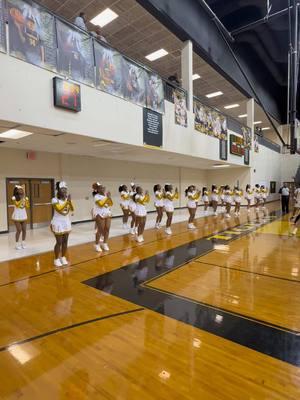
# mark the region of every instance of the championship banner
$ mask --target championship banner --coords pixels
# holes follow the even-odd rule
[[[91,37],[87,34],[84,33],[59,20],[58,19],[56,24],[57,28],[58,56],[58,71],[62,74],[72,79],[89,85],[94,86],[94,65],[93,46]]]
[[[252,144],[252,138],[251,129],[247,127],[243,127],[241,128],[244,140],[244,145],[245,149],[247,149],[251,150]]]
[[[184,127],[188,127],[187,113],[186,100],[186,94],[183,92],[176,89],[175,89],[173,93],[175,110],[175,124],[180,125]]]
[[[6,34],[5,25],[5,21],[4,12],[5,14],[4,5],[4,0],[0,0],[0,52],[6,52]]]
[[[143,68],[135,64],[124,58],[122,64],[124,84],[123,88],[124,92],[124,98],[129,101],[141,106],[146,107],[146,80],[145,76],[146,72]]]
[[[9,32],[9,47],[10,55],[35,65],[54,71],[56,70],[56,38],[54,17],[38,5],[32,2],[25,2],[21,0],[7,0]]]
[[[147,108],[151,109],[162,114],[163,114],[165,110],[164,107],[164,91],[163,82],[161,78],[157,75],[153,73],[145,71],[146,81],[146,104]]]
[[[96,66],[96,87],[101,90],[105,92],[122,98],[124,97],[123,88],[122,66],[123,58],[121,54],[114,50],[104,46],[94,40],[94,46]]]
[[[244,140],[242,137],[234,135],[235,134],[230,134],[230,153],[234,155],[240,156],[240,157],[244,156],[245,152],[244,145]]]
[[[227,120],[224,115],[207,106],[205,106],[198,101],[194,100],[195,127],[195,131],[196,130],[207,135],[215,137],[221,140],[227,140],[228,136]]]

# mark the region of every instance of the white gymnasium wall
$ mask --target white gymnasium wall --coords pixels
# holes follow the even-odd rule
[[[77,134],[122,143],[143,146],[143,108],[119,98],[81,84],[82,98],[82,111],[78,113],[73,113],[53,107],[52,79],[55,74],[19,60],[4,54],[0,54],[1,73],[0,78],[0,120],[10,121],[35,127],[40,127],[62,132]],[[167,151],[219,161],[219,140],[199,133],[194,130],[194,113],[188,112],[188,127],[185,128],[175,124],[174,105],[169,102],[165,102],[166,110],[163,120],[163,127],[164,137],[163,148]],[[243,164],[241,158],[229,156],[228,162],[239,165]]]
[[[282,154],[281,173],[281,179],[282,183],[285,182],[293,182],[293,178],[295,177],[297,171],[300,166],[300,155],[298,154],[293,155],[289,154],[284,154],[283,156]]]
[[[120,184],[125,183],[129,185],[132,180],[141,185],[152,193],[154,184],[170,182],[181,190],[181,199],[176,203],[176,207],[185,206],[184,190],[188,184],[195,183],[199,188],[207,184],[207,171],[179,167],[155,165],[122,161],[109,160],[83,156],[78,156],[37,152],[37,159],[33,161],[27,160],[25,150],[0,149],[0,231],[7,231],[6,177],[27,177],[63,179],[67,181],[77,210],[72,220],[77,221],[91,219],[90,211],[92,207],[92,183],[98,181],[106,185],[108,189],[112,192],[114,203],[113,211],[114,215],[120,215],[118,188]],[[150,210],[154,209],[152,195],[152,200],[148,208]]]
[[[253,161],[251,171],[251,185],[253,186],[256,184],[265,184],[268,189],[270,185],[270,181],[274,181],[277,183],[276,188],[276,193],[269,196],[268,200],[271,201],[279,199],[281,197],[278,193],[281,184],[282,178],[282,166],[284,162],[284,158],[282,154],[273,151],[261,145],[259,147],[259,153],[252,152],[252,157]]]

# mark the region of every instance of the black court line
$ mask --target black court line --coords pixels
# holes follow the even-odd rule
[[[97,260],[100,260],[105,257],[114,255],[120,253],[129,249],[134,249],[142,246],[141,244],[137,244],[133,236],[130,237],[135,245],[129,246],[117,251],[111,252],[106,252],[100,255],[99,252],[95,257],[81,261],[77,263],[43,272],[43,273],[32,275],[2,284],[0,284],[0,288],[7,286],[26,280],[30,280],[36,278],[42,277],[45,275],[70,268],[70,269],[89,262]],[[160,238],[155,239],[148,242],[144,242],[143,245],[147,245],[155,243],[176,237],[181,235],[185,233],[192,233],[193,231],[187,229],[175,234],[170,237],[168,236],[164,236]],[[44,255],[51,252],[42,252],[44,253],[39,253],[19,258],[17,260],[21,260],[27,258],[36,256],[37,258],[42,255]],[[2,263],[5,263],[15,261],[15,260],[8,260],[6,261],[0,262],[0,268]],[[233,226],[226,229],[227,230],[234,229],[239,225],[237,224]],[[93,242],[88,242],[80,245],[85,245],[94,244]],[[207,217],[201,217],[197,219],[199,220],[202,218],[208,218],[214,216],[209,216]],[[121,235],[121,237],[128,237],[128,235]],[[69,246],[74,247],[79,245]],[[181,221],[176,224],[182,223]],[[222,214],[218,215],[222,217]]]
[[[180,297],[172,293],[166,293],[146,286],[151,280],[159,278],[162,274],[166,274],[183,265],[213,250],[215,244],[225,244],[229,241],[215,239],[201,238],[169,250],[109,272],[84,281],[83,283],[121,298],[166,316],[193,326],[223,338],[270,356],[300,367],[300,335],[283,327],[272,326],[266,322],[256,320],[208,305],[198,303],[187,298]],[[272,219],[250,226],[246,223],[240,226],[242,233],[233,236],[232,241],[253,232],[257,229],[272,222],[281,216],[281,212],[273,212],[269,214]]]
[[[8,345],[6,345],[0,348],[0,352],[2,352],[6,351],[13,346],[21,345],[30,342],[53,335],[57,333],[59,333],[85,325],[104,320],[121,316],[126,315],[144,310],[144,308],[139,308],[131,310],[108,315],[92,319],[84,321],[74,324],[53,330],[19,341],[14,342]]]
[[[245,270],[237,268],[229,267],[213,263],[206,262],[204,261],[200,261],[201,258],[202,257],[205,255],[203,254],[200,258],[200,259],[195,259],[194,261],[200,264],[206,264],[212,266],[229,270],[232,270],[245,273],[262,276],[265,277],[272,278],[280,280],[292,282],[298,284],[300,283],[300,280],[293,279],[282,277],[275,275],[273,275]]]

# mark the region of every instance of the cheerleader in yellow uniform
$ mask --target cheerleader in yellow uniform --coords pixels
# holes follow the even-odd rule
[[[262,198],[261,197],[261,190],[259,184],[256,184],[254,190],[254,196],[256,211],[259,211],[259,209],[261,202]]]
[[[122,210],[123,214],[123,228],[126,229],[128,228],[128,220],[130,211],[129,210],[130,194],[126,185],[122,185],[119,187],[120,199],[120,206]]]
[[[200,198],[200,191],[196,189],[195,185],[191,185],[185,190],[185,194],[188,200],[187,203],[188,210],[189,212],[188,229],[196,229],[196,226],[194,225],[194,221],[198,204],[198,202]]]
[[[252,200],[253,198],[253,192],[251,188],[251,186],[252,185],[248,184],[246,186],[245,194],[245,198],[247,202],[247,212],[250,213]]]
[[[211,198],[211,203],[213,210],[215,216],[217,216],[217,209],[219,201],[219,190],[216,185],[212,185]]]
[[[138,186],[136,189],[136,193],[134,194],[133,199],[135,201],[136,205],[135,214],[136,218],[137,230],[137,234],[136,241],[140,243],[145,241],[144,240],[143,235],[145,227],[146,222],[147,212],[145,205],[149,203],[150,202],[150,198],[149,193],[148,191],[143,191],[142,187]]]
[[[174,211],[174,203],[173,205],[174,200],[178,200],[179,196],[178,189],[176,188],[174,192],[173,190],[173,186],[170,184],[166,184],[164,188],[164,206],[167,216],[166,228],[165,231],[167,235],[171,235],[172,233],[171,227]]]
[[[12,220],[14,221],[16,228],[16,249],[18,250],[26,248],[26,242],[25,244],[26,236],[27,214],[26,210],[30,207],[29,199],[25,195],[24,190],[22,186],[16,185],[13,192],[12,203],[13,201],[14,210],[12,216]],[[22,241],[23,242],[19,243],[20,236],[22,232]]]
[[[263,185],[262,184],[260,188],[261,194],[261,200],[263,208],[265,208],[266,202],[268,195],[268,189]]]
[[[135,214],[136,204],[133,198],[136,192],[136,187],[135,183],[131,183],[130,197],[129,204],[129,209],[131,217],[131,225],[130,232],[133,236],[134,235],[137,233],[136,222],[136,218]]]
[[[234,193],[235,211],[235,215],[238,216],[240,215],[240,210],[241,204],[243,193],[243,192],[237,185],[234,189]]]
[[[69,264],[66,258],[68,245],[68,241],[69,235],[71,231],[71,227],[70,212],[74,212],[74,207],[72,203],[70,194],[68,194],[68,190],[67,186],[65,182],[57,182],[56,187],[57,192],[56,196],[52,200],[52,205],[54,212],[53,217],[51,223],[51,229],[56,239],[56,243],[54,249],[54,256],[55,254],[54,265],[57,267],[65,266]]]
[[[209,192],[207,188],[208,187],[203,187],[202,192],[202,200],[204,204],[204,211],[206,215],[208,209],[209,203]]]
[[[224,195],[225,195],[224,199],[226,210],[226,218],[230,218],[231,217],[230,214],[232,203],[233,197],[232,199],[233,193],[230,188],[229,185],[226,185],[224,189]]]
[[[108,241],[111,223],[111,219],[112,215],[111,210],[113,203],[110,192],[106,193],[106,189],[101,183],[100,185],[98,182],[93,184],[93,190],[98,193],[94,196],[95,205],[94,212],[97,225],[97,231],[95,239],[95,250],[98,252],[102,252],[102,248],[105,251],[109,251]],[[100,246],[100,239],[101,235],[103,238],[103,242]]]
[[[164,205],[163,194],[162,188],[160,184],[156,184],[153,189],[155,197],[155,200],[154,204],[155,206],[157,211],[157,215],[155,227],[156,229],[160,229],[161,227],[161,223],[163,216]]]

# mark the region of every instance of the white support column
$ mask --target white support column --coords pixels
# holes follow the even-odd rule
[[[247,126],[251,128],[252,140],[252,144],[253,144],[254,136],[254,100],[252,97],[247,103]],[[253,146],[252,145],[252,150],[253,148]]]
[[[184,42],[181,54],[181,68],[182,86],[188,93],[187,107],[189,111],[193,112],[193,81],[192,77],[193,73],[193,45],[191,41],[188,41]]]

